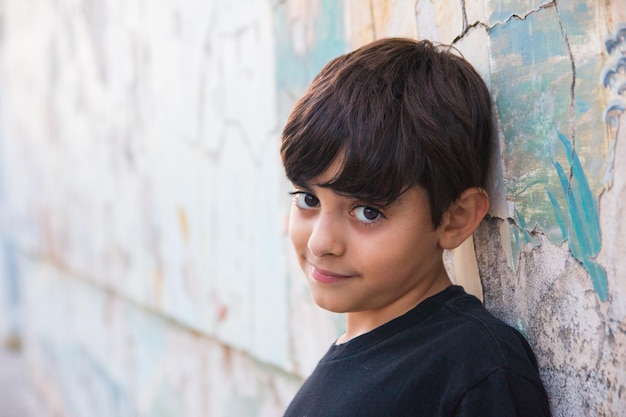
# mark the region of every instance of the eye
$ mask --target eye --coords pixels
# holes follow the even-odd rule
[[[294,192],[290,194],[294,196],[294,202],[299,208],[303,209],[307,209],[314,208],[319,206],[319,199],[312,194],[300,191],[298,192]]]
[[[372,207],[366,206],[357,206],[353,211],[355,217],[360,221],[364,223],[373,223],[379,220],[384,217],[382,213],[377,209]]]

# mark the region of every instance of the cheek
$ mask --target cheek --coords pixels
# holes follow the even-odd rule
[[[363,266],[378,274],[386,275],[391,271],[397,270],[397,268],[402,266],[406,258],[402,246],[397,244],[397,241],[385,241],[375,245],[361,245],[358,251],[354,251],[355,255],[359,257]]]
[[[371,267],[384,272],[392,270],[398,270],[409,267],[415,263],[420,255],[426,248],[426,243],[427,237],[418,235],[405,229],[395,231],[387,234],[383,237],[373,240],[364,239],[360,241],[360,247],[359,254],[365,263]]]

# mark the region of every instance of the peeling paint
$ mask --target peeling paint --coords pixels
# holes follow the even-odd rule
[[[585,5],[570,5],[563,11],[556,2],[549,2],[519,17],[513,14],[490,30],[492,45],[496,51],[503,50],[502,59],[507,56],[506,51],[516,51],[518,61],[506,61],[508,66],[500,69],[497,63],[494,77],[496,102],[509,152],[505,157],[505,182],[509,198],[513,203],[516,221],[526,231],[537,229],[546,232],[552,241],[557,244],[568,239],[565,213],[560,207],[568,207],[567,194],[553,192],[560,189],[561,179],[558,168],[554,171],[549,169],[562,158],[569,160],[573,156],[564,154],[542,138],[554,136],[553,129],[570,131],[572,153],[580,146],[587,154],[584,160],[588,169],[593,170],[593,184],[588,183],[595,202],[603,187],[603,182],[597,180],[597,172],[609,165],[606,150],[597,147],[592,151],[589,145],[597,135],[594,131],[598,129],[596,100],[592,108],[589,98],[593,91],[593,85],[589,83],[590,68],[588,62],[581,69],[576,66],[577,56],[570,38],[574,36],[578,45],[585,36],[580,24],[582,16],[591,13]],[[510,91],[501,90],[505,78],[512,75],[521,81]],[[601,268],[592,261],[586,261],[589,265],[589,270],[597,274],[598,289],[602,288]],[[537,69],[533,72],[525,74],[514,71],[529,65]],[[563,89],[563,79],[569,76],[569,89]],[[519,256],[519,248],[512,251],[513,258]],[[572,178],[574,174],[571,166],[567,177]],[[568,28],[573,29],[572,34],[568,34]],[[596,251],[588,256],[596,257]],[[525,240],[530,241],[525,231]],[[493,56],[497,57],[501,52],[496,52]]]

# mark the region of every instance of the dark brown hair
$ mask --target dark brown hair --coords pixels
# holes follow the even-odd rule
[[[338,156],[342,156],[342,167],[339,173],[327,183],[314,185],[329,187],[338,193],[357,197],[371,203],[384,206],[393,202],[407,189],[416,185],[423,187],[429,195],[433,226],[439,226],[444,212],[466,189],[484,184],[488,164],[492,133],[492,114],[490,97],[485,83],[469,63],[450,51],[450,47],[436,46],[430,42],[398,38],[389,38],[373,42],[329,62],[315,78],[303,96],[296,104],[283,131],[281,154],[287,177],[294,184],[305,187],[316,177],[324,172]]]

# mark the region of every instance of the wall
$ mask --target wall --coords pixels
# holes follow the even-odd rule
[[[612,416],[626,413],[626,298],[623,220],[625,212],[626,120],[626,7],[618,1],[463,0],[459,1],[256,0],[224,1],[66,0],[3,0],[0,4],[0,321],[0,336],[21,338],[30,374],[46,403],[60,416],[277,416],[342,326],[342,318],[315,308],[294,262],[285,232],[289,199],[277,152],[281,127],[293,103],[325,62],[339,54],[383,36],[425,37],[454,45],[478,68],[492,90],[498,120],[499,140],[492,165],[491,212],[473,239],[447,257],[454,277],[483,298],[488,308],[524,333],[536,351],[556,416]]]

